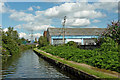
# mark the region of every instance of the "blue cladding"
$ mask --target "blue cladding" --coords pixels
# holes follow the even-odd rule
[[[84,36],[65,36],[66,39],[74,39],[87,38],[98,38],[98,36],[91,36],[87,35],[89,36],[86,35]],[[62,36],[51,36],[51,39],[62,39],[64,37]]]
[[[82,45],[83,43],[83,39],[90,38],[98,38],[100,36],[96,36],[92,35],[94,36],[88,35],[78,35],[74,36],[65,36],[65,39],[82,39]],[[53,45],[53,39],[62,39],[64,37],[62,36],[51,36],[51,41]]]

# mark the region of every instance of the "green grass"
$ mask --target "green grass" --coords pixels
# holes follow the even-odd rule
[[[112,76],[108,74],[106,74],[103,72],[102,72],[92,69],[85,67],[75,64],[68,62],[68,60],[61,60],[60,58],[46,54],[46,53],[40,51],[39,49],[35,48],[34,50],[41,54],[42,54],[47,57],[57,61],[58,62],[62,62],[62,63],[74,68],[79,69],[77,70],[83,71],[87,73],[98,77],[99,78],[117,78],[119,77]]]
[[[40,49],[55,56],[58,56],[67,60],[73,61],[79,63],[84,63],[98,68],[103,69],[109,70],[113,71],[120,72],[120,68],[119,70],[120,65],[119,61],[117,60],[119,60],[118,56],[118,52],[116,51],[105,51],[102,49],[101,48],[92,50],[86,50],[77,48],[70,46],[60,45],[58,46],[49,46],[41,47]]]

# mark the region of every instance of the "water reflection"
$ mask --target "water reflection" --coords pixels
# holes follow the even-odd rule
[[[8,61],[6,62],[8,63],[3,63],[3,70],[2,68],[3,76],[2,74],[3,78],[67,78],[74,77],[68,74],[68,73],[66,74],[65,72],[61,71],[60,70],[56,68],[52,65],[41,58],[39,58],[32,50],[28,50],[24,52],[19,55],[13,56],[14,57],[9,57]]]

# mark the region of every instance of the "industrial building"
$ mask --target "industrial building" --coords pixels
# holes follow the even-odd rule
[[[104,28],[64,28],[66,29],[60,28],[48,28],[46,34],[47,32],[47,38],[50,43],[50,44],[54,45],[63,44],[63,33],[64,35],[64,39],[65,43],[70,42],[68,41],[73,41],[80,45],[96,45],[95,40],[95,39],[99,37],[99,33],[100,34],[106,29]]]

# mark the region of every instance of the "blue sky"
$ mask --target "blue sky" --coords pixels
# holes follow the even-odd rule
[[[79,3],[74,3],[56,2],[6,2],[2,3],[2,10],[0,13],[1,15],[2,13],[2,23],[0,23],[5,31],[9,26],[14,27],[14,29],[18,31],[20,35],[20,37],[24,37],[29,39],[30,37],[29,32],[30,34],[30,30],[33,30],[34,32],[34,37],[38,37],[37,38],[43,34],[43,31],[50,27],[57,27],[61,28],[62,27],[62,23],[64,16],[67,16],[66,25],[65,27],[68,28],[106,28],[108,23],[109,25],[111,21],[114,20],[116,21],[118,18],[118,3],[116,2],[105,2],[101,3],[99,2],[87,3],[83,2]]]

